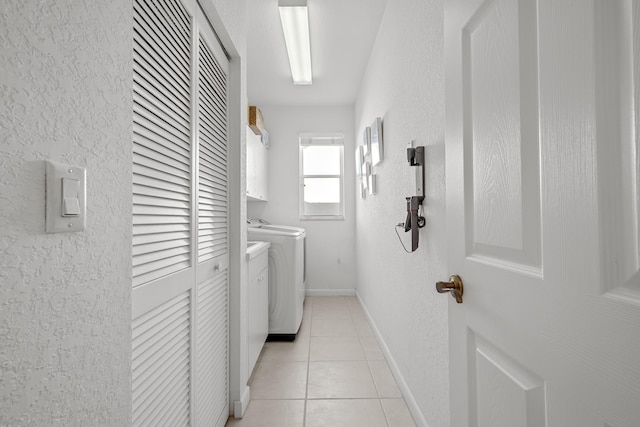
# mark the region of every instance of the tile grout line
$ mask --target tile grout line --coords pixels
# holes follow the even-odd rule
[[[370,374],[378,397],[377,400],[384,417],[385,422],[388,427],[390,427],[389,419],[382,403],[380,391],[371,367],[370,361],[368,359],[364,347],[363,348],[361,337],[356,328],[356,334],[358,337],[358,341],[359,343]],[[352,311],[351,306],[347,300],[347,305],[351,318],[353,324],[355,329],[355,319]],[[368,326],[370,327],[368,319],[366,321]],[[360,304],[356,299],[356,303],[360,306]],[[384,358],[385,362],[386,364],[386,358]]]
[[[309,319],[309,333],[307,357],[307,373],[306,380],[304,401],[303,410],[303,422],[302,427],[306,426],[308,394],[309,383],[310,361],[311,332],[313,320],[313,304],[311,301],[308,305],[310,310]],[[304,310],[303,315],[304,317]]]

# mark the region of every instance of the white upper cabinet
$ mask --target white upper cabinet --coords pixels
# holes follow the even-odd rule
[[[267,149],[262,143],[260,135],[256,135],[247,125],[247,154],[246,158],[247,164],[247,175],[246,192],[248,200],[253,200],[268,201],[268,153]]]

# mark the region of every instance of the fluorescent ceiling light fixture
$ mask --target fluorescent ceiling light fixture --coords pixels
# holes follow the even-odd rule
[[[290,66],[294,84],[299,85],[308,85],[312,84],[311,56],[310,47],[308,9],[306,0],[279,0],[279,12],[289,59]]]

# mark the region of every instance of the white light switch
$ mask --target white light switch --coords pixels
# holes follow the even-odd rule
[[[47,161],[46,166],[46,233],[83,231],[86,226],[86,169],[81,167],[65,165]]]
[[[79,196],[79,180],[71,178],[62,178],[62,217],[76,217],[80,215]]]

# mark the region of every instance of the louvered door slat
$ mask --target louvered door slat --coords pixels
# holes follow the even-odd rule
[[[211,102],[211,99],[215,98],[218,94],[211,90],[205,87],[202,91],[208,96],[204,99],[202,105],[203,110],[208,117],[210,121],[210,125],[219,130],[225,130],[224,123],[225,111],[221,107],[221,106]],[[204,79],[200,79],[200,82],[204,81]]]
[[[153,347],[157,347],[163,352],[157,353],[156,357],[144,361],[149,364],[150,368],[139,374],[138,383],[139,384],[132,396],[133,405],[140,408],[142,414],[147,408],[154,406],[154,399],[161,395],[162,391],[174,378],[170,375],[175,375],[175,371],[171,368],[189,356],[189,348],[185,345],[189,343],[184,339],[182,340],[177,340],[171,344],[163,343]],[[184,328],[188,328],[190,320],[188,318],[183,323],[175,325],[181,327],[181,329],[172,329],[167,335],[167,341],[172,338],[175,338]]]
[[[144,191],[143,187],[155,188],[156,189],[163,190],[175,193],[179,193],[187,195],[190,194],[189,187],[174,184],[143,175],[136,174],[134,177],[134,184],[137,184],[140,191]],[[140,194],[149,196],[149,194],[142,193]]]
[[[141,46],[138,47],[134,45],[134,70],[138,77],[133,81],[150,93],[167,93],[167,96],[161,97],[165,104],[169,105],[173,105],[185,113],[189,112],[188,104],[189,98],[189,93],[185,89],[183,81],[184,76],[171,74],[171,70],[165,69],[162,64],[155,60],[155,58]],[[172,76],[172,79],[166,79],[166,76]]]
[[[175,233],[191,223],[191,106],[191,21],[183,18],[189,15],[178,0],[164,2],[136,0],[134,4],[134,130],[133,181],[134,187],[133,210],[133,281],[134,287],[190,267],[191,263],[190,236],[180,239],[162,238],[163,245],[137,244],[139,235],[151,231],[142,227],[151,225],[155,227],[152,232],[162,235]],[[183,196],[177,201],[177,195]]]
[[[155,158],[158,154],[144,147],[138,147],[138,153],[134,167],[139,165],[140,166],[171,175],[177,177],[182,178],[185,184],[190,184],[189,177],[189,171],[181,168],[182,164],[172,159],[163,159],[162,163]],[[168,169],[166,167],[167,163],[173,166]]]
[[[143,109],[138,108],[136,111],[136,120],[133,127],[134,139],[139,136],[145,139],[154,140],[166,149],[173,151],[186,157],[190,152],[189,135],[178,132],[171,126],[165,122],[158,120],[155,122],[151,121]],[[138,107],[135,103],[133,107]]]
[[[206,189],[211,192],[214,192],[216,188],[221,189],[226,189],[227,185],[227,181],[225,173],[226,167],[222,165],[213,163],[204,159],[201,161],[202,167],[203,166],[201,175],[204,181],[205,180]]]
[[[211,126],[208,122],[201,127],[202,136],[206,138],[211,141],[220,141],[226,139],[225,130],[222,124],[215,126]],[[203,109],[202,112],[205,117],[213,123],[214,118],[210,117],[206,109]],[[209,154],[213,156],[221,156],[225,153],[221,152],[216,153],[210,152]],[[222,145],[220,142],[220,147],[226,151],[226,145]]]
[[[226,146],[221,146],[217,148],[209,148],[203,151],[206,161],[213,165],[218,165],[223,168],[226,167],[227,161],[227,157]],[[217,139],[205,134],[207,140],[212,141],[217,141]]]
[[[143,104],[142,100],[151,103],[159,108],[165,108],[175,114],[175,120],[189,118],[189,112],[188,105],[183,95],[179,95],[171,94],[170,91],[162,87],[161,81],[162,77],[151,74],[152,70],[151,66],[143,61],[140,65],[140,58],[134,54],[134,71],[137,77],[134,81],[133,87],[134,91],[134,104]],[[174,117],[169,120],[173,121]]]
[[[224,207],[219,206],[225,201],[224,194],[218,194],[210,192],[209,191],[207,199],[202,199],[199,201],[199,205],[202,210],[224,210]]]
[[[201,161],[206,167],[205,172],[212,177],[223,177],[226,182],[226,176],[225,172],[227,163],[223,153],[210,152],[210,150],[202,150]],[[210,139],[205,136],[200,139],[208,144],[214,144],[217,140],[212,138]]]
[[[160,6],[160,10],[168,17],[172,24],[171,27],[181,29],[186,32],[190,31],[190,27],[191,17],[183,7],[179,7],[175,2],[168,0],[158,0],[157,2]],[[191,46],[191,41],[189,38],[187,41],[187,45]]]
[[[155,222],[147,218],[147,216],[153,216],[158,217],[156,221],[163,224],[170,222],[179,222],[176,220],[181,220],[184,216],[185,212],[189,212],[189,209],[161,206],[161,207],[152,205],[136,204],[133,208],[133,214],[137,215],[140,220],[144,221],[145,224],[150,224]]]
[[[164,410],[172,414],[181,414],[179,425],[188,425],[190,415],[182,410],[189,401],[188,386],[190,363],[188,348],[190,338],[189,319],[191,311],[190,302],[190,292],[184,292],[149,312],[133,320],[132,329],[132,348],[136,355],[132,360],[132,394],[137,397],[133,402],[133,424],[137,426],[156,426],[150,416]],[[177,323],[178,328],[164,328],[159,326],[174,323],[175,318],[184,320]],[[153,372],[162,372],[162,375],[143,375],[151,370]]]
[[[207,102],[203,100],[201,112],[205,118],[206,116],[207,122],[203,125],[203,129],[210,133],[213,139],[226,140],[226,131],[225,124],[222,120],[223,116],[220,115],[225,113],[215,109]],[[207,94],[212,97],[216,94]]]
[[[218,166],[214,169],[212,166],[206,165],[207,161],[203,161],[202,164],[208,167],[204,168],[201,174],[201,178],[202,182],[206,185],[207,190],[203,190],[203,191],[207,197],[216,194],[222,194],[226,195],[227,181],[225,176],[221,170],[223,166]]]
[[[153,2],[146,2],[144,6],[138,4],[142,2],[135,2],[134,7],[134,28],[139,41],[136,45],[147,54],[157,66],[182,76],[187,80],[191,73],[183,71],[189,68],[190,46],[184,43],[190,36],[185,29],[174,29],[172,24],[162,19],[162,14],[157,14],[158,10],[153,6]],[[181,80],[177,80],[173,83],[181,84]],[[185,84],[185,88],[190,87]]]
[[[203,74],[208,76],[211,81],[211,86],[217,93],[217,98],[222,98],[226,99],[226,89],[227,85],[226,72],[221,68],[219,63],[212,54],[211,52],[204,52],[202,62],[207,64]]]
[[[170,37],[167,37],[162,33],[173,27],[172,23],[167,17],[159,8],[155,9],[149,8],[147,3],[147,8],[133,7],[136,12],[134,19],[138,20],[139,27],[145,31],[146,37],[159,41],[158,45],[162,50],[163,55],[169,58],[174,58],[179,61],[184,65],[188,64],[190,46],[188,46],[188,40],[184,39],[180,31],[173,31]]]
[[[176,295],[165,302],[160,306],[153,309],[148,312],[138,316],[134,320],[134,326],[137,336],[144,336],[144,339],[137,339],[136,346],[132,351],[132,357],[137,357],[139,349],[144,350],[141,346],[146,341],[155,342],[152,338],[155,334],[162,333],[165,329],[166,325],[161,322],[178,317],[185,312],[180,309],[189,301],[184,302],[184,298],[180,298]],[[166,315],[161,316],[162,312]]]
[[[206,160],[214,164],[219,165],[223,168],[227,163],[227,159],[226,146],[221,145],[219,148],[213,147],[206,147],[203,151]],[[211,141],[219,141],[215,137],[205,132],[207,139]]]
[[[140,176],[144,176],[152,179],[155,181],[160,181],[172,184],[181,186],[185,188],[189,188],[190,182],[189,177],[182,177],[177,174],[176,171],[172,171],[166,172],[166,171],[149,167],[139,164],[134,164],[133,169],[133,173]]]
[[[172,143],[168,145],[165,137],[149,130],[135,123],[134,124],[133,130],[136,146],[141,150],[135,153],[138,156],[150,157],[158,161],[162,161],[171,167],[189,172],[190,170],[190,164],[189,151]]]
[[[200,175],[201,175],[201,182],[207,189],[202,191],[203,202],[210,201],[218,195],[222,200],[226,200],[227,195],[226,191],[227,187],[226,177],[225,179],[221,172],[215,173],[205,173],[203,170]]]
[[[177,88],[172,82],[163,77],[171,74],[163,74],[163,70],[158,70],[154,69],[154,64],[150,64],[147,58],[141,56],[134,52],[134,71],[137,77],[134,81],[134,90],[138,93],[133,97],[134,103],[140,104],[147,109],[150,105],[153,112],[153,107],[165,109],[174,113],[176,119],[189,119],[189,114],[188,93],[182,85],[188,83],[188,79]],[[173,116],[169,120],[174,121]],[[180,76],[173,76],[177,78]]]
[[[180,239],[167,239],[163,241],[152,243],[145,244],[141,244],[139,248],[136,248],[137,253],[135,252],[132,254],[135,256],[139,253],[153,252],[172,248],[176,246],[181,244],[184,246],[188,245],[189,239],[184,237]]]
[[[139,110],[139,114],[144,116],[152,122],[162,122],[171,128],[171,133],[180,135],[182,137],[190,135],[190,127],[189,118],[186,114],[182,115],[175,114],[171,115],[166,113],[164,109],[168,106],[160,104],[163,95],[159,93],[154,93],[153,96],[157,99],[151,100],[146,99],[139,89],[135,94],[134,92],[133,100],[135,107]],[[174,113],[179,113],[179,110],[173,109]]]
[[[165,190],[142,185],[133,184],[133,201],[135,205],[138,201],[142,197],[146,204],[149,204],[149,200],[155,198],[158,200],[158,206],[162,206],[168,200],[186,203],[189,207],[190,195],[185,193],[176,193]]]
[[[134,286],[152,281],[182,270],[189,267],[188,257],[183,257],[184,259],[175,258],[169,261],[161,260],[151,265],[151,271],[141,269],[138,272],[134,271],[135,275],[140,276],[133,282]]]
[[[199,68],[200,72],[199,85],[198,119],[199,127],[199,194],[198,261],[203,262],[226,253],[227,243],[227,211],[228,207],[226,149],[226,109],[226,92],[223,94],[223,86],[219,86],[216,93],[214,85],[219,84],[215,80],[215,70],[219,67],[213,53],[205,41],[200,37],[199,46]],[[224,233],[216,234],[212,240],[210,233],[203,233],[207,226],[224,229]],[[219,216],[215,222],[211,220],[211,209],[218,207]]]
[[[188,240],[189,236],[189,231],[177,231],[170,233],[157,233],[141,234],[133,238],[134,245],[143,245],[170,240],[176,240],[183,239]]]
[[[224,122],[224,117],[225,111],[221,109],[219,105],[214,104],[208,101],[204,101],[202,106],[205,113],[210,121],[210,125],[215,129],[219,131],[225,131]],[[217,94],[210,90],[202,89],[207,95],[208,97],[213,98],[217,96]]]
[[[145,21],[136,16],[134,18],[136,26],[136,32],[138,32],[141,40],[134,48],[134,57],[136,61],[140,66],[151,65],[153,69],[168,74],[174,74],[177,78],[169,81],[155,80],[155,82],[161,85],[175,95],[180,97],[180,101],[187,101],[181,95],[184,91],[188,89],[189,74],[185,72],[187,62],[180,55],[176,55],[175,52],[168,52],[164,46],[165,42],[163,39],[154,39],[154,43],[148,43],[144,33],[150,32]],[[147,76],[152,76],[152,74],[147,74]],[[152,79],[147,81],[154,82]]]
[[[136,205],[165,206],[174,208],[189,209],[189,204],[183,201],[168,199],[160,199],[151,197],[144,195],[136,195]]]
[[[144,6],[144,10],[150,13],[154,16],[153,21],[158,23],[173,32],[175,41],[183,46],[187,52],[191,50],[191,39],[185,35],[189,35],[191,26],[191,16],[182,5],[170,0],[142,0],[137,2]]]
[[[227,378],[226,349],[228,337],[227,307],[228,303],[227,278],[225,273],[215,279],[201,283],[197,288],[198,296],[198,327],[196,332],[198,341],[197,349],[200,361],[198,366],[199,379],[196,390],[196,396],[198,407],[202,409],[199,415],[199,424],[211,426],[218,425],[220,414],[226,413]]]

